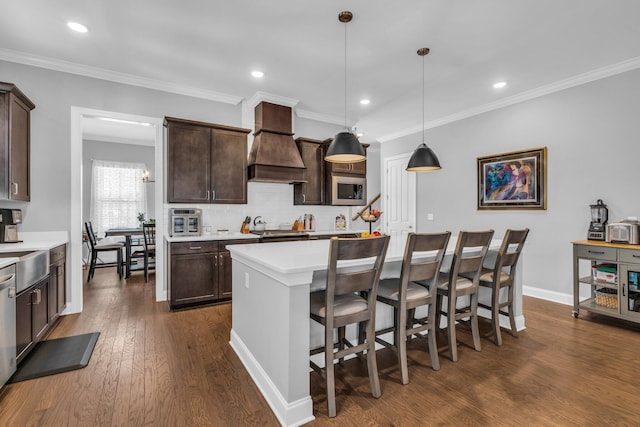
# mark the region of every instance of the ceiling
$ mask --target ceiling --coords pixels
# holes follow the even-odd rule
[[[422,129],[422,90],[423,58],[415,54],[419,47],[430,47],[431,53],[424,58],[424,118],[427,127],[503,106],[605,76],[640,67],[640,2],[633,0],[407,0],[400,2],[377,0],[284,0],[186,1],[164,0],[52,0],[39,2],[0,0],[3,17],[0,29],[0,58],[237,104],[261,92],[298,100],[294,110],[300,116],[342,125],[345,120],[345,96],[347,125],[364,133],[363,141],[385,141]],[[338,13],[343,10],[353,11],[353,21],[346,25],[347,90],[345,95],[345,24],[338,22]],[[64,24],[72,19],[88,26],[88,34],[73,34]],[[257,81],[249,73],[257,68],[266,74]],[[497,91],[491,85],[504,79],[509,85]],[[359,105],[362,97],[372,100],[368,106]]]

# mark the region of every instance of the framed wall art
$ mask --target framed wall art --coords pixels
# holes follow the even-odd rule
[[[511,209],[521,209],[546,210],[546,147],[538,148],[486,156],[477,158],[478,194],[478,210]]]

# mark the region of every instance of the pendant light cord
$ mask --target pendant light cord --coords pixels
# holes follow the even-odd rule
[[[425,59],[423,54],[422,59],[422,63],[423,61],[422,68],[422,142],[424,145],[425,141],[425,118],[424,120],[425,112]]]
[[[344,123],[345,129],[349,129],[347,127],[347,21],[344,24],[344,47],[345,45],[344,52]]]

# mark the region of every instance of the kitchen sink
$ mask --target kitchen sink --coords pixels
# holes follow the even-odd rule
[[[10,252],[0,253],[0,257],[15,257],[20,258],[16,264],[16,291],[18,294],[49,274],[49,251],[23,251],[21,252]]]

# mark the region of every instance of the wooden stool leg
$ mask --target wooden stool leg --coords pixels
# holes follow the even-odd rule
[[[471,318],[470,318],[474,347],[476,351],[481,351],[481,343],[479,329],[477,310],[478,296],[477,292],[469,296],[470,300]]]
[[[458,359],[457,348],[457,344],[456,329],[455,320],[456,298],[452,298],[452,292],[450,288],[447,298],[447,333],[449,345],[451,361],[456,362]]]
[[[428,340],[429,352],[431,357],[432,365],[432,369],[437,371],[440,370],[439,358],[437,346],[436,333],[436,326],[435,321],[436,317],[434,304],[430,304],[428,310],[428,321],[432,324],[428,332]]]
[[[402,384],[408,384],[409,380],[408,376],[407,355],[406,345],[407,343],[407,310],[405,310],[394,308],[397,317],[396,328],[394,333],[396,344],[398,361],[400,366],[401,380]]]
[[[367,321],[367,340],[368,344],[367,355],[367,363],[372,393],[373,397],[378,398],[381,396],[381,390],[379,380],[375,347],[375,328],[372,321]]]
[[[326,386],[327,397],[328,413],[328,417],[336,417],[335,389],[335,385],[333,357],[333,331],[329,328],[325,327],[325,364]]]
[[[515,320],[515,316],[513,308],[513,284],[511,284],[508,289],[508,307],[509,319],[511,328],[511,332],[512,336],[517,337],[517,329]]]
[[[502,340],[500,326],[499,322],[500,310],[500,303],[499,299],[500,289],[495,283],[492,289],[492,329],[494,337],[494,341],[497,346],[502,346]]]

